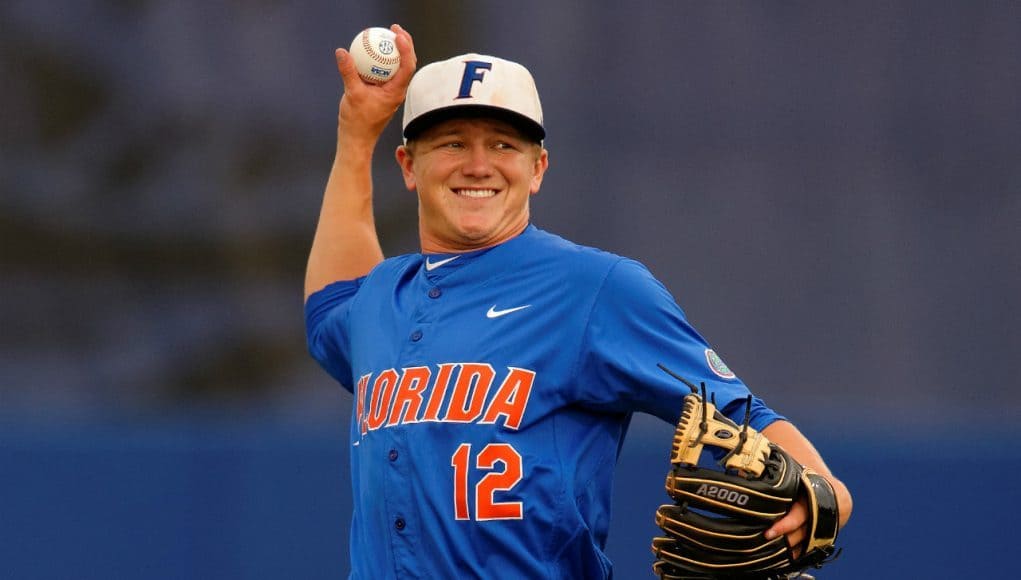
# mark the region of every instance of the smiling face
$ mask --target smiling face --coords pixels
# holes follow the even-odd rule
[[[486,248],[503,242],[521,233],[529,222],[529,198],[539,190],[548,162],[548,153],[538,144],[528,139],[512,125],[500,120],[484,118],[462,118],[440,122],[397,150],[396,155],[407,189],[417,191],[419,199],[419,226],[423,253],[450,253]]]

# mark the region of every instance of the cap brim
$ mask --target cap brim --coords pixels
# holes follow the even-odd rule
[[[543,127],[532,119],[524,115],[503,108],[486,105],[454,105],[433,110],[419,116],[409,123],[403,130],[403,135],[406,140],[413,140],[427,129],[443,121],[458,118],[492,118],[507,122],[517,128],[525,137],[538,143],[542,142],[545,137],[545,131]]]

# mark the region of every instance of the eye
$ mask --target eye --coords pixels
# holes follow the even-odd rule
[[[464,147],[463,140],[454,135],[447,135],[445,136],[440,136],[433,141],[432,148],[439,150],[456,150]]]

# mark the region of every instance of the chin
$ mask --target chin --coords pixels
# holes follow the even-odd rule
[[[460,237],[471,245],[484,242],[492,237],[492,233],[490,230],[476,229],[461,229],[459,232]]]
[[[475,241],[486,239],[493,235],[496,229],[495,225],[490,223],[469,221],[458,224],[457,229],[458,233],[466,239]]]

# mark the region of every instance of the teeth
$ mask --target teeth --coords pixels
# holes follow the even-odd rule
[[[462,196],[476,198],[486,198],[496,196],[496,190],[490,189],[461,189],[456,191],[457,194]]]

